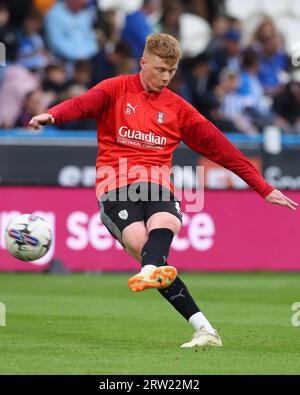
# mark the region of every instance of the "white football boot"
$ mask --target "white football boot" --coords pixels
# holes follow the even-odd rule
[[[200,326],[193,335],[192,340],[189,342],[182,344],[181,347],[184,348],[200,347],[207,346],[222,346],[222,342],[220,337],[215,330],[215,334],[213,334],[207,331],[204,326]]]
[[[153,288],[160,289],[165,288],[172,284],[175,279],[177,275],[177,271],[175,267],[169,266],[163,266],[157,267],[153,265],[146,265],[141,271],[135,275],[128,279],[128,286],[132,291],[137,292],[142,291],[146,289]]]

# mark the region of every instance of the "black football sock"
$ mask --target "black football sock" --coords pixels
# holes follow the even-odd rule
[[[166,261],[169,254],[169,251],[174,235],[172,231],[165,228],[151,230],[149,234],[148,240],[142,250],[142,266],[150,264],[157,266],[167,265]],[[158,290],[163,297],[187,320],[196,313],[200,311],[200,310],[185,285],[178,276],[173,283],[169,287]]]
[[[175,280],[169,287],[158,290],[161,295],[187,320],[193,315],[198,312],[200,312],[199,308],[190,294],[187,288],[180,278],[177,276]]]
[[[166,263],[169,253],[170,246],[174,237],[174,233],[169,229],[165,228],[155,229],[149,232],[148,239],[142,250],[141,254],[142,258],[141,265],[143,266],[151,264],[157,266],[162,266]]]

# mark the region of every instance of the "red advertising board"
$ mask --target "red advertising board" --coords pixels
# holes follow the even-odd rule
[[[54,260],[59,261],[67,269],[71,271],[136,271],[140,266],[123,251],[121,246],[112,238],[101,222],[94,190],[90,189],[47,187],[0,187],[0,271],[42,271]],[[300,210],[293,212],[284,207],[274,206],[267,203],[254,192],[247,191],[204,191],[204,208],[197,212],[186,212],[188,198],[182,200],[183,227],[173,242],[168,262],[183,271],[241,271],[272,270],[281,271],[300,270],[299,229]],[[41,261],[30,263],[19,261],[9,255],[4,246],[4,231],[9,220],[18,213],[33,213],[41,214],[50,224],[53,230],[53,241],[51,249]],[[300,192],[286,193],[296,201],[300,202]]]

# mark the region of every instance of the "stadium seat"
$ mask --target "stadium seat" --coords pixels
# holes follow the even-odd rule
[[[297,18],[289,16],[283,16],[276,19],[276,25],[281,33],[282,33],[284,38],[285,44],[285,48],[287,52],[289,55],[293,55],[295,52],[295,47],[296,45],[298,49],[297,50],[299,54],[300,40],[300,28],[299,21]]]
[[[243,42],[246,46],[250,43],[252,42],[255,33],[260,24],[265,20],[265,16],[259,13],[255,13],[257,14],[254,14],[248,18],[247,19],[247,23],[242,24],[242,38]]]
[[[227,0],[226,5],[226,10],[228,14],[239,19],[244,20],[257,13],[258,10],[260,10],[260,0],[250,0],[242,2],[242,6],[240,0]]]
[[[292,16],[299,17],[300,15],[300,13],[299,0],[289,0],[288,3],[288,10],[290,15]]]
[[[204,18],[188,13],[183,13],[180,18],[180,38],[182,50],[184,56],[189,56],[193,57],[204,51],[207,46],[209,41],[211,37],[211,29],[208,23]]]
[[[273,1],[267,0],[260,0],[259,4],[259,8],[262,14],[266,15],[273,18],[276,18],[280,16],[285,15],[288,11],[288,6],[289,0],[271,0]]]
[[[141,8],[143,4],[143,0],[132,0],[128,1],[118,0],[98,0],[98,6],[100,10],[105,11],[109,10],[110,9],[117,9],[124,12],[128,14],[135,12]]]

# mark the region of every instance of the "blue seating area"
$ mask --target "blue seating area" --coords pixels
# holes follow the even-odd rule
[[[90,139],[91,143],[96,137],[96,132],[92,131],[58,130],[53,127],[45,127],[42,132],[33,132],[27,129],[19,128],[7,130],[8,129],[0,129],[0,143],[5,141],[9,142],[13,139],[22,139],[26,138],[32,140],[44,138],[62,139],[66,140],[67,139],[77,140],[77,141]],[[224,134],[231,140],[229,141],[238,146],[242,145],[244,146],[248,144],[250,145],[257,144],[255,145],[263,144],[264,140],[264,135],[250,136],[239,133],[229,132]],[[282,144],[284,148],[289,148],[300,149],[300,135],[292,135],[282,134]]]

